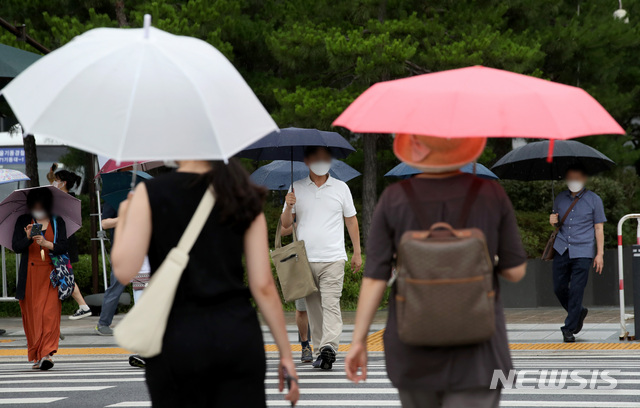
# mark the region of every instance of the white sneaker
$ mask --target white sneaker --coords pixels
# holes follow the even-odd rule
[[[92,314],[91,310],[84,310],[80,307],[74,314],[69,316],[69,320],[78,320],[87,317],[91,316]]]

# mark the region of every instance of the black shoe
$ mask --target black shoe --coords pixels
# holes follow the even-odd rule
[[[4,335],[6,332],[6,330],[2,329],[0,329],[0,335]]]
[[[320,368],[324,370],[328,370],[332,369],[332,365],[336,360],[336,353],[331,346],[326,346],[320,349],[320,356],[322,361]]]
[[[573,332],[573,334],[577,334],[581,331],[583,327],[584,321],[588,313],[588,309],[587,308],[583,308],[582,310],[580,319],[576,329]]]
[[[144,368],[146,367],[146,363],[144,359],[138,355],[133,355],[129,357],[129,362],[130,366],[140,368]]]
[[[564,331],[564,330],[562,331],[563,337],[563,341],[566,343],[571,343],[575,342],[575,338],[574,334],[570,331]]]
[[[318,358],[312,363],[312,367],[315,368],[321,368],[322,362],[322,356],[318,356]]]

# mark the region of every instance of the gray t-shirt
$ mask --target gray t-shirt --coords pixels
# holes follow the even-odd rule
[[[507,371],[513,368],[507,340],[506,327],[499,291],[499,283],[496,275],[495,283],[496,297],[496,331],[489,341],[475,345],[452,347],[423,347],[406,345],[398,338],[395,305],[395,286],[392,290],[389,303],[389,314],[384,340],[388,374],[393,384],[400,389],[443,390],[459,390],[477,387],[489,386],[494,370],[499,369]],[[476,227],[484,232],[491,257],[499,256],[497,270],[519,266],[527,260],[521,240],[511,202],[501,186],[493,181],[484,180],[479,190],[477,198],[470,211],[467,227]],[[388,187],[383,193],[375,210],[367,243],[365,277],[387,281],[391,276],[396,249],[404,232],[410,230],[421,230],[417,220],[411,210],[403,188],[397,183]],[[441,221],[449,222],[455,227],[466,195],[474,176],[469,174],[461,174],[442,179],[414,178],[410,181],[430,224]],[[465,328],[460,326],[460,336],[465,336]]]

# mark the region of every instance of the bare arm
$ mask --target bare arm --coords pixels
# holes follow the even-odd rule
[[[266,220],[264,214],[260,214],[253,222],[245,234],[244,241],[244,248],[250,291],[269,327],[280,353],[280,363],[288,372],[292,376],[297,378],[284,318],[281,301],[273,277],[268,252],[268,237]],[[297,383],[292,382],[292,388],[287,397],[288,400],[297,401],[298,395]],[[280,392],[283,388],[283,381],[281,377],[280,384]]]
[[[353,272],[355,273],[359,271],[362,265],[362,261],[360,241],[360,235],[358,221],[356,215],[351,217],[345,218],[345,224],[347,228],[349,235],[353,245],[354,250],[352,258],[351,265]]]
[[[118,221],[118,217],[114,217],[116,218],[111,218],[103,219],[101,223],[103,229],[107,230],[111,229],[116,228]]]
[[[500,270],[500,275],[508,281],[513,282],[518,282],[523,279],[526,273],[526,263],[521,264],[521,265],[511,268]]]
[[[604,253],[604,232],[603,223],[598,223],[594,225],[595,229],[595,234],[597,250],[596,256],[594,260],[594,267],[597,273],[601,274],[603,269],[604,263],[603,259]]]
[[[148,252],[152,229],[151,210],[145,185],[141,183],[135,188],[135,193],[120,205],[118,227],[115,231],[114,244],[111,253],[114,274],[121,283],[128,284],[137,274],[140,270]]]
[[[362,282],[357,308],[355,324],[351,349],[345,361],[345,366],[347,377],[352,381],[357,382],[366,380],[367,370],[367,359],[366,340],[370,326],[387,286],[387,281],[369,278],[364,278]],[[361,370],[361,374],[357,373]]]

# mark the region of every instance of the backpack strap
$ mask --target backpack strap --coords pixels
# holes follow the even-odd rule
[[[54,232],[54,239],[53,243],[55,244],[57,241],[58,232],[57,225],[56,216],[52,216],[52,221]]]
[[[402,182],[401,183],[409,202],[412,211],[418,220],[419,224],[422,229],[427,230],[431,228],[431,226],[427,221],[424,211],[419,205],[416,197],[415,192],[410,179]],[[482,179],[475,177],[472,182],[464,201],[458,222],[458,228],[463,228],[466,226],[471,208],[475,201],[482,183]]]

